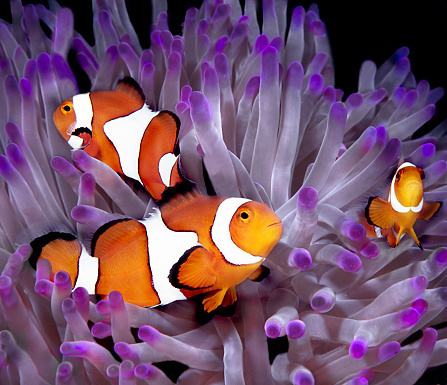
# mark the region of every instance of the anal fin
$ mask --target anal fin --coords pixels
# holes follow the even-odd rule
[[[202,302],[203,307],[204,311],[210,313],[218,308],[223,302],[228,289],[219,289],[221,290],[217,290],[207,293],[204,298]],[[231,293],[229,298],[232,298],[232,293]]]

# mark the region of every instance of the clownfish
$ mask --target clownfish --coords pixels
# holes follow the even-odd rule
[[[64,269],[70,276],[73,288],[83,286],[91,293],[103,298],[116,289],[122,294],[124,301],[143,307],[151,307],[168,304],[174,301],[187,299],[203,293],[198,311],[209,315],[217,309],[230,310],[235,309],[236,295],[235,286],[248,278],[257,282],[266,277],[269,271],[262,263],[281,237],[282,225],[280,218],[265,204],[242,198],[227,198],[215,196],[204,196],[189,187],[162,203],[144,220],[125,218],[113,220],[99,227],[93,234],[89,254],[74,235],[57,232],[49,233],[33,240],[30,244],[34,250],[29,260],[33,268],[42,257],[49,260],[52,266],[52,274]],[[94,208],[87,206],[76,206],[72,214],[82,224],[82,214]]]
[[[412,237],[421,250],[422,246],[415,233],[413,227],[417,219],[428,220],[438,211],[442,204],[441,202],[424,202],[423,193],[423,187],[424,171],[411,163],[405,161],[397,170],[392,179],[388,195],[387,201],[378,197],[371,197],[365,209],[365,217],[370,227],[368,235],[380,237],[387,236],[388,242],[392,247],[397,246],[403,235],[407,233]],[[373,233],[370,232],[373,225]]]
[[[114,91],[98,91],[76,95],[62,102],[53,114],[53,121],[58,131],[73,149],[82,149],[91,156],[105,163],[118,173],[124,175],[140,182],[155,200],[159,200],[167,187],[171,187],[183,180],[179,167],[179,160],[178,135],[180,124],[178,117],[170,111],[153,112],[145,102],[145,96],[139,85],[131,77],[126,77],[117,83]]]

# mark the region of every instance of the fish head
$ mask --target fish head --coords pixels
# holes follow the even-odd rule
[[[396,197],[401,204],[406,207],[417,207],[423,198],[423,185],[424,173],[422,169],[412,165],[401,168],[396,172],[395,179],[394,189]]]
[[[238,247],[249,254],[265,258],[277,243],[281,237],[283,228],[281,220],[267,205],[254,201],[249,201],[240,206],[233,215],[230,224],[230,234],[233,241]]]
[[[83,94],[81,95],[76,95],[62,102],[53,114],[53,121],[58,131],[61,135],[69,144],[74,149],[86,148],[90,144],[92,137],[92,116],[91,107],[88,94]],[[83,108],[79,108],[80,104]],[[86,108],[82,106],[86,104]],[[78,108],[74,105],[77,104]]]

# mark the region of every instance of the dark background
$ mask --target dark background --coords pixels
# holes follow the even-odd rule
[[[409,56],[412,71],[418,81],[424,79],[430,83],[431,88],[442,87],[447,91],[447,0],[427,0],[420,2],[397,0],[352,0],[304,1],[290,0],[288,7],[289,18],[294,7],[301,4],[306,10],[311,3],[316,3],[320,10],[320,17],[326,26],[331,44],[335,67],[336,87],[344,90],[346,96],[357,90],[358,75],[361,63],[365,60],[372,60],[379,66],[399,48],[405,46],[411,50]],[[149,47],[149,30],[151,22],[151,8],[149,0],[126,0],[130,15],[144,48]],[[85,36],[89,43],[93,44],[91,5],[91,0],[59,0],[59,4],[71,7],[75,14],[75,28]],[[203,1],[195,0],[169,0],[168,5],[169,22],[173,33],[180,34],[185,11],[191,6],[199,7]],[[426,375],[417,384],[447,384],[447,364],[441,367],[429,369]],[[426,124],[425,130],[433,128],[447,117],[447,96],[437,103],[437,111],[434,118]],[[10,21],[9,1],[0,0],[0,18]],[[39,3],[47,5],[46,0],[24,1],[22,3]]]
[[[432,88],[439,87],[447,88],[447,0],[427,0],[420,2],[397,0],[326,0],[320,1],[290,0],[288,8],[289,19],[294,6],[301,5],[306,9],[314,2],[319,6],[321,19],[326,25],[331,43],[335,69],[336,87],[344,90],[346,96],[357,90],[357,82],[359,69],[362,62],[368,59],[373,60],[379,66],[399,48],[405,46],[410,49],[411,68],[417,80],[427,79]],[[149,30],[151,22],[151,8],[149,0],[126,0],[131,19],[134,23],[142,45],[146,48],[149,46]],[[91,44],[93,40],[91,26],[91,0],[58,0],[59,3],[72,8],[75,14],[75,28],[84,34]],[[203,0],[168,0],[169,23],[174,34],[180,34],[185,11],[191,6],[199,7]],[[443,98],[437,105],[437,114],[427,125],[431,129],[447,117],[447,98]],[[0,17],[9,21],[10,17],[8,0],[0,0]],[[46,5],[46,0],[23,0],[23,3],[42,3]]]

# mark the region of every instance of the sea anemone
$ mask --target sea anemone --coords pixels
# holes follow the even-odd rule
[[[286,1],[263,0],[261,16],[256,14],[256,1],[205,1],[201,7],[187,9],[181,37],[170,33],[166,2],[153,0],[150,48],[143,48],[128,16],[124,0],[93,1],[93,42],[75,31],[73,12],[50,0],[50,10],[40,4],[22,6],[21,0],[10,0],[12,22],[0,22],[0,147],[0,226],[0,383],[5,384],[170,384],[174,382],[185,384],[412,384],[429,368],[447,363],[445,331],[447,296],[446,204],[429,221],[419,221],[414,228],[423,246],[422,251],[407,234],[394,249],[384,239],[367,237],[362,216],[369,197],[383,195],[400,161],[409,161],[425,170],[424,196],[427,201],[445,202],[447,193],[447,158],[446,123],[441,123],[427,137],[413,134],[434,116],[436,102],[444,95],[441,88],[431,89],[427,81],[417,81],[411,71],[407,48],[399,49],[379,67],[370,60],[361,65],[357,92],[347,95],[334,86],[334,65],[327,33],[316,6],[294,8],[288,21]],[[141,86],[152,110],[171,109],[181,120],[180,145],[182,171],[205,194],[248,198],[268,204],[283,221],[284,235],[265,262],[271,274],[261,282],[246,281],[238,286],[238,309],[233,317],[216,316],[203,326],[196,322],[194,301],[179,301],[160,308],[143,308],[124,302],[119,291],[94,304],[84,288],[72,289],[69,275],[61,270],[50,280],[51,267],[46,259],[38,262],[35,271],[27,261],[31,253],[29,236],[61,225],[85,239],[89,229],[73,220],[71,213],[76,204],[95,206],[105,222],[111,215],[120,214],[140,219],[149,213],[154,204],[144,189],[129,180],[123,180],[107,166],[82,151],[72,152],[54,126],[51,116],[61,101],[81,91],[112,89],[123,76],[132,76]],[[262,17],[262,34],[257,20]]]

